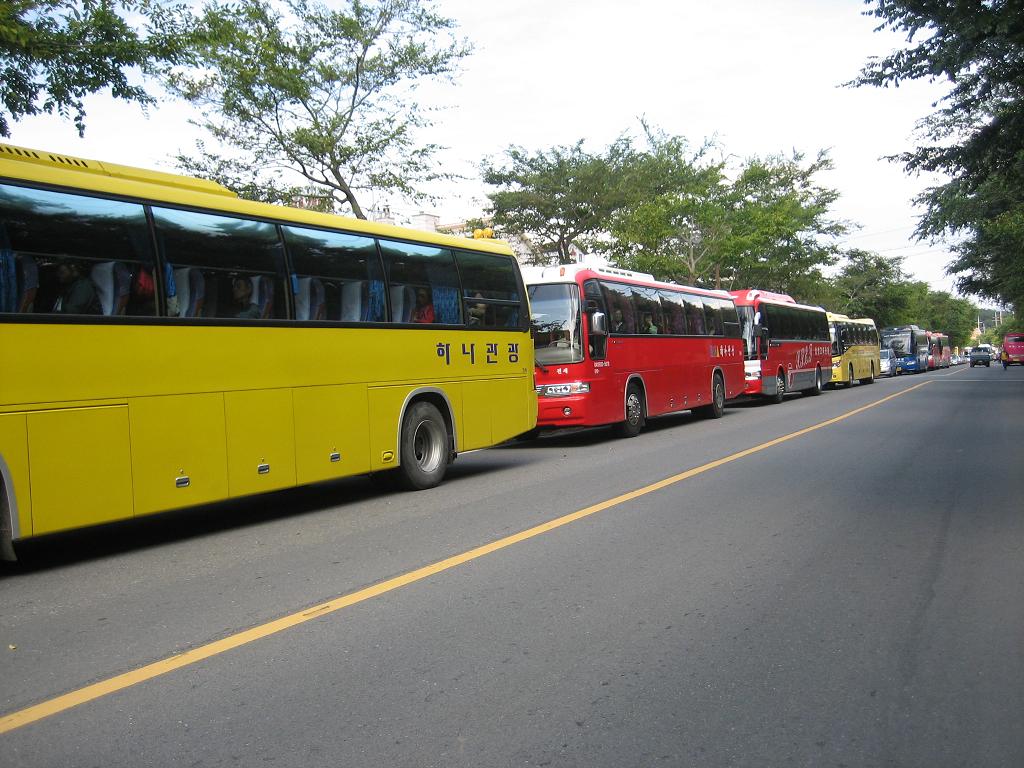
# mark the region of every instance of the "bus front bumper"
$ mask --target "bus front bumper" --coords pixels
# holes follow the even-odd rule
[[[588,395],[569,395],[561,397],[538,397],[538,427],[560,427],[583,426],[588,425]]]

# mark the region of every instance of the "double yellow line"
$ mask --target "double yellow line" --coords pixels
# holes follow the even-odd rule
[[[830,426],[920,388],[931,382],[923,382],[833,418],[716,460],[481,546],[351,593],[127,672],[11,713],[0,718],[0,735],[86,703],[221,654],[417,582],[472,561],[688,479],[810,433]]]

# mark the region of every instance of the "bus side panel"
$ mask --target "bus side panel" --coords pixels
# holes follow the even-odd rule
[[[228,475],[230,494],[236,496],[258,493],[294,486],[296,481],[295,450],[295,437],[292,392],[289,388],[232,392],[224,393],[228,456]]]
[[[367,386],[359,384],[301,388],[293,390],[295,421],[296,473],[299,484],[316,482],[370,471],[370,449]]]
[[[472,450],[492,444],[492,433],[491,412],[501,410],[499,404],[504,401],[498,398],[498,382],[489,380],[475,380],[463,382],[462,393],[463,415],[463,430],[460,450]],[[496,412],[494,418],[499,418]]]
[[[136,398],[129,401],[133,478],[136,515],[140,515],[228,498],[228,486],[226,439],[224,419],[224,399],[221,393]]]
[[[131,461],[129,441],[129,415],[127,406],[81,408],[36,412],[28,415],[30,474],[33,491],[33,534],[41,534],[128,518],[133,515]]]
[[[370,429],[370,462],[371,470],[391,469],[397,466],[398,448],[397,440],[401,407],[406,396],[411,391],[411,387],[370,387],[368,391],[368,406]]]
[[[33,533],[31,513],[31,494],[29,478],[27,419],[24,414],[0,414],[0,458],[6,465],[13,487],[7,489],[15,501],[18,514],[18,536],[29,537]]]

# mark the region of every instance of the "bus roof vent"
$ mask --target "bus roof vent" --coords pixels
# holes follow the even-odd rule
[[[236,193],[213,181],[159,171],[150,170],[80,158],[63,154],[46,152],[0,143],[0,160],[15,160],[48,166],[56,168],[97,174],[122,179],[166,186],[209,194],[237,197]]]
[[[45,165],[76,169],[98,171],[99,163],[67,155],[46,152],[5,144],[0,144],[0,159],[12,159]]]

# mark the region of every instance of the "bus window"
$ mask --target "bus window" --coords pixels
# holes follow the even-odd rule
[[[344,233],[298,227],[286,226],[282,228],[295,276],[293,287],[296,319],[302,321],[362,322],[383,321],[385,307],[383,271],[374,238]]]
[[[723,320],[724,334],[728,337],[736,338],[741,336],[741,330],[740,321],[736,306],[732,300],[728,299],[717,299],[720,305]]]
[[[675,335],[687,335],[686,312],[686,303],[682,294],[674,291],[662,290],[660,295],[666,327],[664,332]]]
[[[756,359],[756,338],[758,327],[754,321],[754,310],[752,306],[748,305],[735,306],[735,310],[739,321],[739,334],[742,337],[744,346],[744,357],[747,359]]]
[[[706,324],[706,331],[708,335],[724,336],[724,323],[721,308],[717,300],[710,297],[703,297],[703,301]]]
[[[168,315],[184,317],[231,318],[254,320],[286,317],[286,305],[283,287],[283,251],[275,225],[241,218],[153,207],[158,247],[163,258],[171,268],[173,280],[165,280]]]
[[[151,316],[155,314],[153,279],[153,260],[143,205],[78,195],[0,184],[0,312]]]
[[[657,335],[665,332],[662,315],[662,311],[659,293],[656,289],[641,288],[633,286],[632,291],[632,298],[636,315],[639,320],[638,333],[646,335]]]
[[[690,335],[706,335],[706,329],[704,307],[702,298],[698,296],[686,295],[686,302],[687,323]]]
[[[760,320],[760,325],[767,329],[768,333],[770,339],[775,340],[784,338],[782,334],[782,312],[781,307],[762,302],[759,306]]]
[[[601,286],[604,292],[609,314],[609,331],[614,334],[631,334],[636,333],[637,323],[632,296],[632,288],[627,285],[609,282],[602,282]]]
[[[591,279],[584,282],[584,294],[585,308],[587,312],[597,311],[607,315],[607,311],[604,298],[599,281],[594,279]]]
[[[380,245],[388,282],[388,294],[391,310],[391,321],[398,323],[411,323],[419,301],[417,296],[419,289],[424,289],[433,303],[435,322],[457,323],[461,320],[455,313],[458,309],[458,278],[451,250],[434,246],[418,245],[381,240]]]
[[[499,328],[520,328],[522,315],[520,290],[512,261],[507,257],[474,252],[456,251],[455,255],[465,296],[474,298],[473,305],[483,305],[483,313],[476,313],[482,318],[484,327]],[[434,290],[435,313],[440,312],[438,322],[459,323],[457,302],[447,302],[445,293]]]

